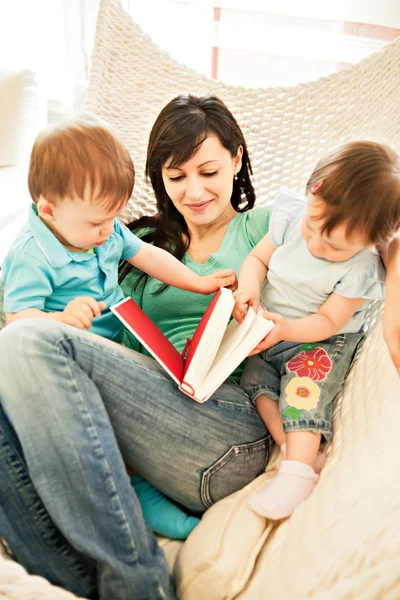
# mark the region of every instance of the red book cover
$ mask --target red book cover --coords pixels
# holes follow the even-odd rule
[[[222,294],[221,289],[216,292],[214,297],[210,303],[199,324],[188,347],[186,358],[184,366],[182,381],[184,379],[185,375],[193,357],[196,351],[201,338],[217,303]]]
[[[176,349],[167,338],[144,312],[130,297],[120,303],[112,307],[112,311],[118,315],[127,328],[132,330],[139,340],[146,348],[162,365],[178,384],[181,384],[185,362],[183,357]]]

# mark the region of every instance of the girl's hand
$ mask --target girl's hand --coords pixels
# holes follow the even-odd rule
[[[251,356],[269,348],[284,340],[289,323],[289,321],[285,320],[282,316],[268,311],[264,311],[261,315],[265,318],[274,322],[275,326],[267,335],[252,351],[248,356]]]
[[[400,295],[400,280],[398,283],[398,291],[395,295],[392,288],[391,294],[387,294],[385,304],[383,316],[383,334],[393,362],[400,376],[400,307],[399,303]]]
[[[199,293],[205,294],[206,295],[216,291],[222,287],[227,287],[232,290],[236,289],[237,285],[237,280],[235,271],[231,269],[226,269],[217,271],[209,275],[200,277]]]
[[[238,323],[242,323],[244,318],[246,315],[249,306],[251,306],[256,313],[257,313],[259,305],[259,289],[257,289],[246,287],[239,287],[234,294],[235,301],[235,305],[233,311],[233,316],[237,321]]]

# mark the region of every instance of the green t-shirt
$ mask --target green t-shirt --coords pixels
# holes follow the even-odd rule
[[[160,295],[153,294],[161,285],[159,281],[149,277],[145,286],[141,281],[137,289],[132,288],[142,272],[134,269],[127,276],[121,284],[124,294],[132,297],[178,350],[182,352],[188,338],[191,338],[213,295],[206,296],[168,286]],[[206,275],[216,270],[230,268],[235,270],[238,277],[243,261],[254,247],[268,231],[271,207],[261,207],[242,213],[238,213],[229,224],[222,242],[217,252],[211,254],[207,262],[203,264],[193,261],[187,253],[181,261],[197,274]],[[148,355],[147,351],[130,332],[125,331],[124,344],[129,347]],[[231,376],[234,381],[238,381],[243,368],[241,365]]]

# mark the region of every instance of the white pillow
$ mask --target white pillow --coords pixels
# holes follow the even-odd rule
[[[40,93],[35,74],[28,70],[20,71],[0,70],[0,99],[1,104],[0,117],[0,167],[16,165],[28,160],[34,140],[39,131],[47,124],[47,110],[45,98]]]
[[[174,575],[177,585],[177,595],[182,600],[220,600],[233,599],[243,590],[252,574],[257,558],[267,538],[271,536],[275,526],[270,522],[266,525],[266,520],[255,514],[247,505],[249,493],[270,481],[275,474],[282,458],[279,450],[276,446],[268,463],[266,472],[243,489],[219,501],[206,511],[200,523],[192,532],[180,551],[174,566]]]

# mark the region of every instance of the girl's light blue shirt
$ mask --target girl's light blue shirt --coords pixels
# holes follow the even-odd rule
[[[363,250],[348,260],[341,262],[333,262],[314,257],[310,252],[305,241],[300,232],[301,223],[306,213],[307,199],[304,195],[282,188],[278,194],[272,209],[269,232],[273,244],[276,248],[271,258],[267,278],[261,293],[261,301],[268,310],[279,314],[288,319],[295,319],[315,314],[331,293],[350,298],[366,298],[365,302],[338,333],[360,332],[365,320],[365,312],[370,300],[384,298],[385,271],[378,254],[368,249]]]

